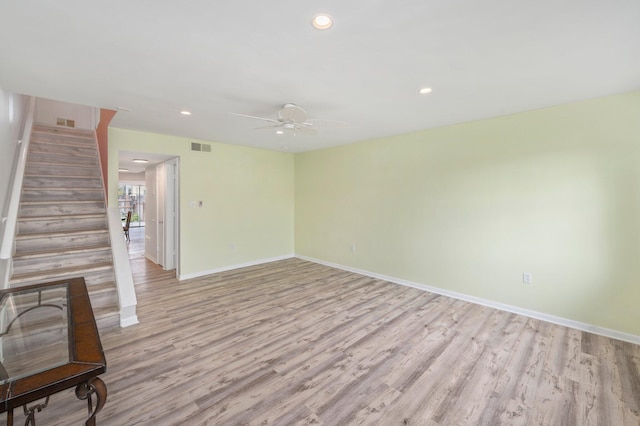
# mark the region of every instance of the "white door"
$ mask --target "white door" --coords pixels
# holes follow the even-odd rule
[[[178,160],[175,158],[164,163],[165,176],[164,207],[164,261],[163,266],[165,270],[175,269],[177,264],[177,231],[178,227],[177,222],[178,197],[177,174]]]
[[[157,243],[157,184],[156,167],[149,167],[145,172],[146,197],[145,204],[145,221],[145,256],[155,263],[158,263]]]
[[[165,244],[166,230],[165,226],[166,208],[165,197],[166,199],[166,167],[164,162],[156,166],[156,171],[157,179],[156,183],[157,187],[157,246],[157,255],[158,263],[165,268],[166,261],[165,258]]]

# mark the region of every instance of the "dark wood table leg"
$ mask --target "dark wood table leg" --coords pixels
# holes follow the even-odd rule
[[[25,426],[36,426],[35,416],[35,412],[40,412],[48,406],[49,396],[47,396],[44,403],[33,405],[35,406],[29,407],[26,405],[23,406],[24,413],[26,418],[25,421]]]
[[[85,423],[86,426],[96,426],[96,416],[104,406],[107,398],[107,389],[105,383],[100,378],[96,377],[77,386],[75,392],[77,397],[82,400],[87,399],[89,417]],[[96,398],[96,403],[94,408],[92,401],[92,397],[94,394]]]
[[[13,409],[9,409],[7,412],[7,426],[13,426]]]

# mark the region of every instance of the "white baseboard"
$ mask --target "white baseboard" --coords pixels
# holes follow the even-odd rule
[[[241,268],[263,264],[288,259],[295,257],[294,253],[286,255],[270,258],[253,261],[240,264],[232,265],[198,272],[189,274],[181,275],[177,276],[179,281],[196,278],[204,276],[227,271]]]
[[[539,312],[472,296],[444,289],[376,273],[329,262],[323,260],[300,255],[296,255],[297,258],[335,268],[406,286],[442,295],[520,315],[579,330],[596,334],[615,339],[640,345],[640,336],[576,321]]]
[[[124,328],[125,327],[131,326],[139,323],[137,316],[136,311],[137,304],[133,304],[128,306],[120,306],[120,327]]]
[[[122,328],[134,325],[139,323],[137,316],[138,315],[133,315],[132,317],[124,318],[121,317],[120,322],[120,327]]]

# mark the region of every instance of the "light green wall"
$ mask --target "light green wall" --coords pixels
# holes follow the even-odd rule
[[[197,274],[219,268],[293,254],[294,159],[292,154],[210,142],[213,151],[208,153],[190,151],[190,139],[119,129],[109,128],[109,206],[117,206],[118,168],[117,159],[119,150],[168,154],[180,157],[180,275]],[[204,207],[189,208],[189,200],[204,200]]]
[[[295,162],[295,245],[297,254],[415,282],[640,336],[640,125],[640,92],[615,96],[296,155]],[[533,273],[533,285],[522,284],[522,272]]]

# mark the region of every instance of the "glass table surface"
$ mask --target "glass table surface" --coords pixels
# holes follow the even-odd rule
[[[0,295],[0,384],[9,382],[69,363],[70,359],[69,344],[69,323],[68,288],[65,283],[35,290],[29,290],[17,291]]]

